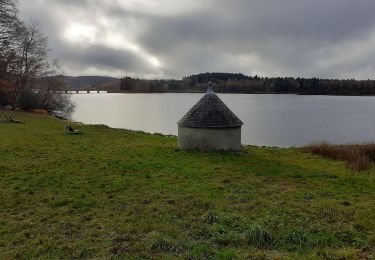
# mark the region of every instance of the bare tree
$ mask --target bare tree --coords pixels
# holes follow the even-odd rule
[[[42,108],[46,110],[50,113],[54,113],[58,112],[60,116],[66,117],[70,115],[74,110],[75,106],[70,100],[69,96],[65,95],[64,92],[66,89],[66,85],[61,72],[58,60],[54,60],[49,66],[49,69],[44,71],[45,74],[41,77],[39,79],[36,83],[35,91],[39,97],[40,103]]]
[[[17,39],[17,35],[19,27],[21,23],[17,17],[17,12],[16,5],[15,1],[11,0],[0,0],[0,79],[7,79],[8,73],[7,74],[8,65],[13,56],[15,58],[15,52],[19,42]]]
[[[6,40],[13,34],[14,24],[18,22],[16,5],[15,1],[9,0],[0,0],[0,41]]]
[[[26,24],[19,20],[17,16],[17,7],[16,0],[0,0],[0,83],[3,81],[2,85],[0,84],[0,92],[3,85],[3,94],[5,85],[7,88],[6,92],[8,97],[2,101],[6,100],[13,108],[18,107],[24,109],[30,109],[41,108],[51,112],[58,110],[66,114],[72,111],[74,107],[67,96],[57,90],[63,90],[65,85],[62,79],[58,77],[54,77],[57,73],[57,64],[48,57],[48,41],[47,37],[36,24]],[[9,92],[9,86],[12,86]]]
[[[24,26],[20,35],[21,39],[21,44],[18,51],[20,54],[16,62],[15,66],[17,77],[17,84],[26,87],[33,84],[34,81],[39,78],[45,76],[49,68],[50,64],[47,53],[47,46],[48,42],[47,38],[39,29],[36,25],[33,24],[29,26]]]

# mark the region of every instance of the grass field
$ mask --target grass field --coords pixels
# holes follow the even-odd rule
[[[230,259],[252,258],[257,259],[373,259],[375,254],[375,168],[360,172],[348,170],[345,163],[327,159],[295,149],[245,147],[241,153],[222,152],[208,153],[178,151],[176,138],[112,129],[102,126],[73,125],[83,131],[82,135],[64,135],[64,126],[68,123],[44,115],[15,112],[7,113],[27,123],[23,124],[0,123],[0,259],[24,258],[101,258],[105,257],[147,259],[151,258]],[[1,119],[5,113],[0,111]]]

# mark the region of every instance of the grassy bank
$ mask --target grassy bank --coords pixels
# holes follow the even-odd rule
[[[90,258],[112,256],[122,258],[200,258],[233,259],[238,258],[345,259],[370,258],[375,257],[375,168],[363,172],[349,171],[344,162],[338,162],[293,149],[246,147],[241,154],[226,152],[207,153],[195,152],[181,152],[176,149],[176,138],[159,136],[112,129],[100,126],[76,125],[84,134],[74,136],[64,135],[65,122],[43,115],[12,112],[12,116],[27,123],[23,124],[0,123],[0,258]],[[5,113],[0,111],[1,119]]]

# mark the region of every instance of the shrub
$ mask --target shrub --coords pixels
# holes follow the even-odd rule
[[[63,117],[67,117],[73,112],[75,105],[71,102],[70,97],[60,92],[42,92],[27,90],[29,91],[24,91],[19,94],[17,101],[15,105],[16,107],[27,111],[27,110],[42,109],[46,110],[50,114],[57,113]]]
[[[0,80],[0,106],[5,106],[10,105],[10,94],[12,87],[11,85],[8,81]]]
[[[38,94],[30,91],[28,91],[20,94],[18,99],[17,102],[17,107],[23,110],[28,110],[37,109],[41,108],[41,102],[40,98]]]
[[[4,106],[8,105],[8,98],[5,92],[1,89],[0,90],[0,106]]]

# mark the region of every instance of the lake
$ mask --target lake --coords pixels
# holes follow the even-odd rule
[[[244,123],[242,130],[242,143],[251,145],[264,146],[278,146],[282,147],[301,146],[320,141],[327,141],[333,143],[348,143],[375,142],[375,97],[337,96],[270,95],[262,94],[217,94],[227,105]],[[74,94],[70,96],[77,106],[71,118],[75,121],[92,124],[104,124],[111,127],[145,131],[151,133],[160,133],[177,135],[177,121],[204,95],[195,93],[189,94],[174,93],[158,94]]]

